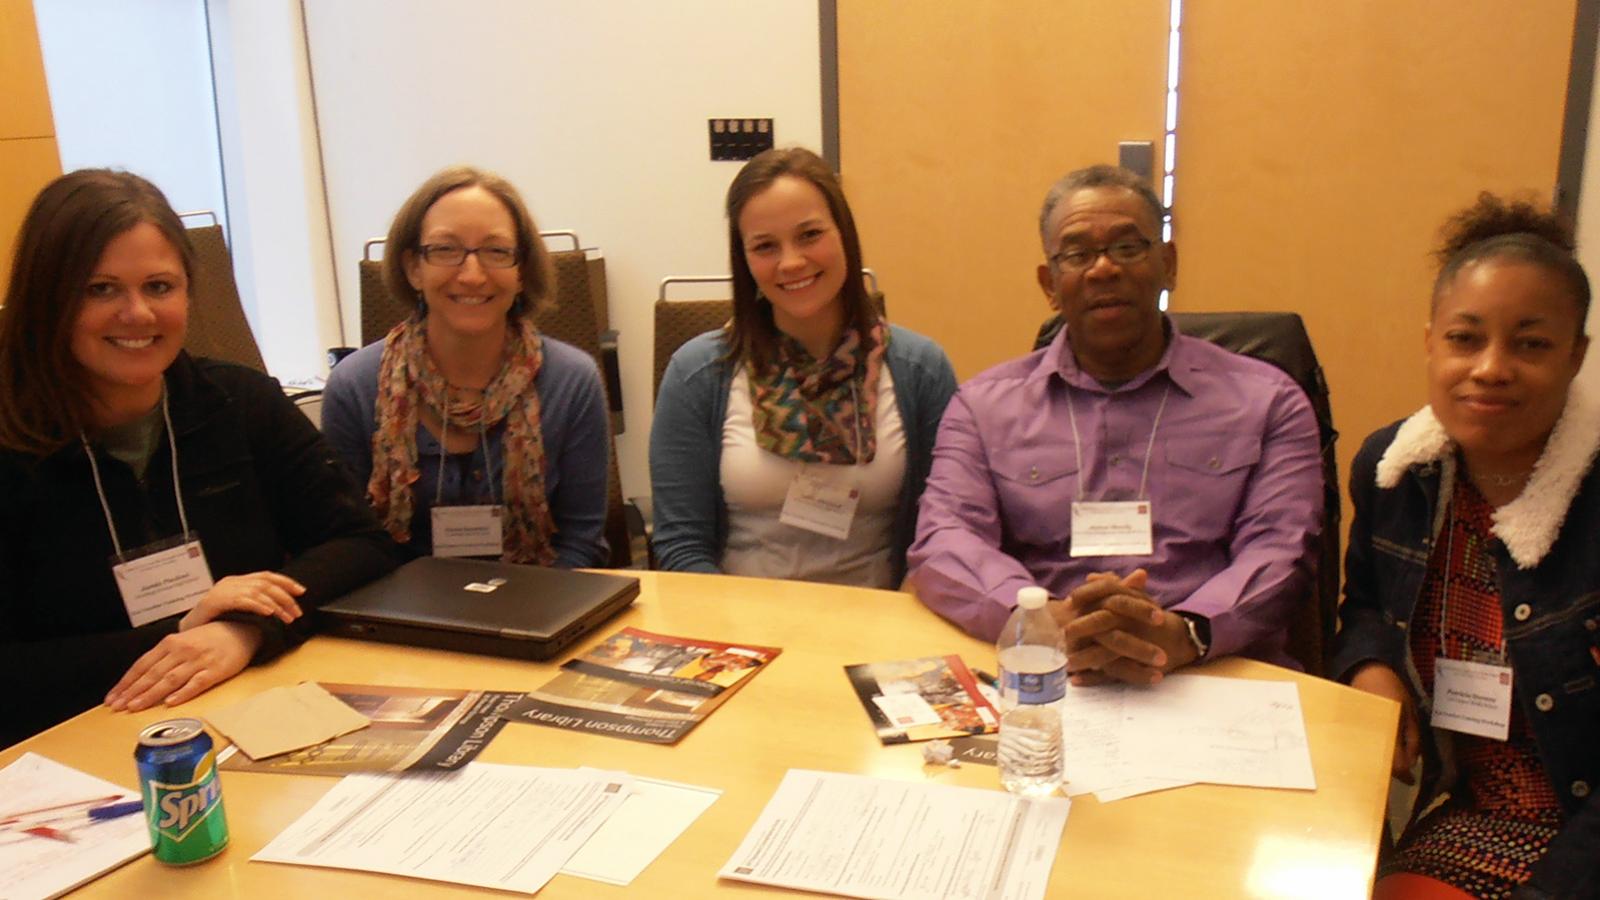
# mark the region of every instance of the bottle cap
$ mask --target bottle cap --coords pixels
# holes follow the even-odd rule
[[[1043,587],[1031,586],[1017,590],[1017,605],[1028,610],[1043,608],[1049,598],[1048,592]]]

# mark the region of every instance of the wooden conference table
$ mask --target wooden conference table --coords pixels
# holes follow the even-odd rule
[[[641,578],[642,594],[632,607],[574,648],[626,625],[669,634],[782,647],[782,655],[674,747],[658,746],[511,722],[479,757],[482,761],[563,767],[586,765],[722,789],[724,795],[626,889],[559,874],[540,894],[548,898],[638,896],[669,898],[778,891],[715,878],[790,767],[998,789],[994,767],[924,767],[919,744],[881,747],[841,667],[846,664],[959,652],[974,667],[993,669],[994,648],[949,626],[907,594],[733,577],[633,572]],[[1200,785],[1100,804],[1088,794],[1074,801],[1050,883],[1049,897],[1367,897],[1382,827],[1398,705],[1342,686],[1253,661],[1233,659],[1205,665],[1199,673],[1299,682],[1318,790],[1309,792]],[[183,707],[126,715],[95,709],[0,753],[2,766],[27,749],[136,790],[133,753],[138,730],[165,717],[204,714],[270,687],[308,680],[496,690],[530,690],[552,677],[556,666],[319,637],[268,666],[250,670]],[[329,777],[223,772],[231,845],[219,858],[188,868],[169,868],[146,856],[84,887],[80,895],[93,897],[190,896],[208,897],[484,895],[479,889],[366,873],[249,862],[249,858],[336,783]]]

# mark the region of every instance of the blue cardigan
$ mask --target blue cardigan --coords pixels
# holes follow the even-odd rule
[[[608,552],[603,533],[606,515],[609,450],[609,418],[597,366],[589,354],[545,335],[543,365],[535,381],[541,407],[541,427],[546,457],[545,489],[555,527],[556,567],[569,568],[602,565]],[[386,339],[366,346],[339,363],[330,374],[324,396],[321,428],[363,493],[372,471],[371,442],[376,427],[375,414],[379,368]],[[444,472],[440,472],[438,440],[419,424],[416,435],[420,476],[414,489],[414,511],[409,549],[420,556],[431,553],[431,508],[439,477],[445,478],[444,497],[448,503],[486,503],[501,486],[503,423],[487,432],[489,467],[483,471],[483,452],[447,454]]]
[[[735,363],[729,362],[722,330],[702,334],[684,344],[672,357],[661,381],[651,430],[649,455],[654,523],[652,543],[660,568],[667,570],[717,573],[728,532],[727,510],[720,482],[722,433]],[[892,324],[886,357],[905,434],[907,464],[895,522],[891,569],[896,585],[905,575],[905,553],[914,535],[917,505],[931,466],[933,448],[942,414],[957,385],[952,366],[941,348],[928,338]]]

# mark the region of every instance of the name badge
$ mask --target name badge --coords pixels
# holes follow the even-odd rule
[[[1431,722],[1432,726],[1503,741],[1508,737],[1511,712],[1513,675],[1510,667],[1451,659],[1437,658],[1435,662],[1434,704]]]
[[[194,534],[188,533],[112,558],[112,571],[131,624],[138,627],[169,616],[189,612],[214,584],[201,544]]]
[[[1144,556],[1153,554],[1153,530],[1151,504],[1148,500],[1109,502],[1073,502],[1071,508],[1071,541],[1070,556],[1075,557],[1112,556]]]
[[[503,555],[503,505],[473,505],[469,506],[435,506],[431,510],[433,555],[439,557],[456,557],[499,556]]]
[[[807,467],[802,469],[791,482],[780,517],[781,523],[840,540],[847,539],[859,500],[859,490],[854,484],[854,474],[850,467],[834,467],[844,470],[831,474]]]

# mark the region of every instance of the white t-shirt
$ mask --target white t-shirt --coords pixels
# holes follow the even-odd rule
[[[872,463],[858,466],[803,464],[760,449],[755,440],[751,394],[746,368],[741,365],[733,377],[723,429],[720,479],[728,514],[728,539],[719,567],[727,574],[803,580],[892,589],[890,555],[897,510],[906,467],[905,437],[888,366],[880,370],[874,425],[876,450]],[[830,483],[848,483],[861,491],[847,540],[839,540],[779,521],[791,483],[804,466],[813,473],[824,470]]]

